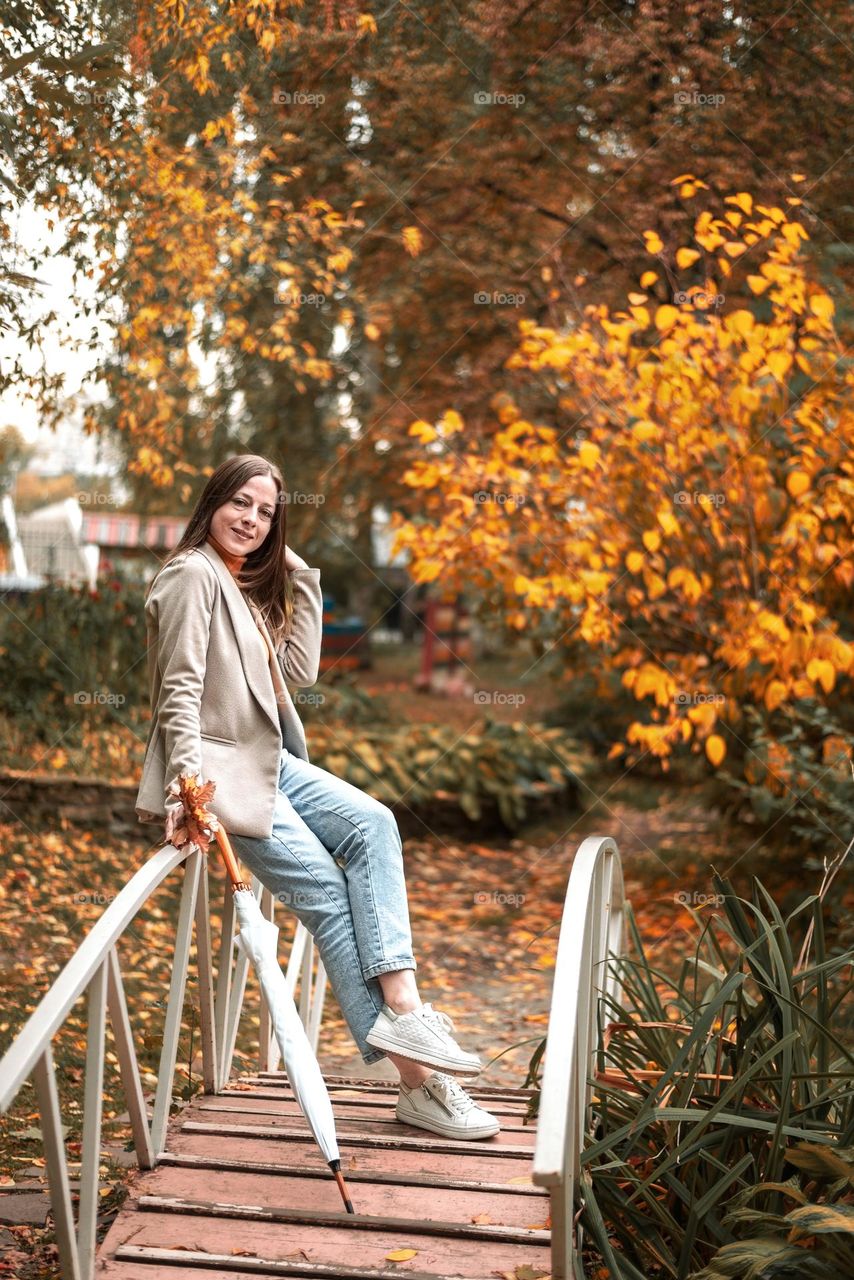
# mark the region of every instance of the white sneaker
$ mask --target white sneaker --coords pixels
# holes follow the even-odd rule
[[[411,1088],[400,1082],[400,1092],[396,1107],[396,1116],[399,1121],[426,1129],[449,1138],[468,1140],[477,1140],[491,1137],[500,1131],[500,1124],[493,1115],[478,1105],[456,1080],[444,1072],[434,1071],[421,1085]]]
[[[371,1045],[441,1070],[464,1075],[478,1074],[484,1065],[476,1055],[464,1052],[449,1033],[454,1024],[447,1015],[433,1008],[430,1003],[425,1003],[415,1010],[398,1015],[385,1002],[365,1040]]]

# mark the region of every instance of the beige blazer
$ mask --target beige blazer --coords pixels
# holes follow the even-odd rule
[[[303,727],[285,683],[299,688],[314,685],[318,675],[322,632],[322,601],[319,567],[291,570],[294,593],[294,612],[289,633],[276,652],[283,679],[273,680],[265,641],[258,629],[248,601],[217,551],[208,543],[181,554],[157,572],[145,601],[152,718],[135,809],[141,822],[163,821],[167,786],[180,772],[197,773],[217,784],[210,807],[230,833],[255,837],[270,837],[282,747],[302,759],[309,759]]]

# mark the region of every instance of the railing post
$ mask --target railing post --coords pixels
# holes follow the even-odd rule
[[[105,959],[90,982],[88,1009],[87,1036],[80,1188],[78,1207],[78,1254],[82,1274],[87,1277],[91,1275],[94,1264],[97,1230],[101,1138],[108,958]]]
[[[51,1206],[54,1218],[56,1241],[63,1280],[81,1280],[81,1276],[61,1124],[61,1119],[51,1046],[49,1041],[33,1068],[33,1078],[39,1107]]]
[[[117,951],[115,946],[110,949],[108,957],[108,1005],[131,1127],[138,1167],[148,1169],[153,1168],[155,1163],[146,1104],[143,1094]]]
[[[216,1094],[220,1089],[216,1044],[209,900],[209,867],[207,857],[203,855],[201,864],[195,914],[196,948],[200,1014],[200,1028],[203,1069],[203,1086],[205,1094]]]
[[[534,1155],[533,1182],[549,1189],[552,1217],[552,1276],[557,1280],[572,1277],[580,1244],[573,1239],[574,1201],[591,1097],[589,1077],[595,1074],[595,1059],[598,1052],[598,1000],[605,991],[616,999],[618,984],[609,977],[608,952],[622,949],[622,877],[617,846],[610,837],[592,836],[584,840],[575,856],[566,892],[557,951]]]
[[[151,1132],[152,1144],[156,1157],[163,1148],[168,1124],[182,1016],[193,921],[202,855],[197,849],[186,860],[183,886],[177,927],[171,979],[163,1037]]]

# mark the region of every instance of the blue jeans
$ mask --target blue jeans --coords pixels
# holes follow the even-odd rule
[[[336,998],[364,1061],[369,1064],[385,1056],[384,1051],[367,1044],[366,1037],[383,1005],[383,994],[376,975],[417,966],[413,955],[401,840],[395,816],[388,807],[351,784],[283,749],[271,837],[263,839],[229,834],[236,853],[278,901],[289,907],[313,936]]]

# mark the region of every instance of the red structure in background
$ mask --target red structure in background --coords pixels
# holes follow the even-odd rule
[[[470,614],[461,597],[448,600],[426,599],[423,616],[424,630],[421,668],[414,680],[415,688],[421,691],[444,694],[448,696],[470,696],[476,689],[471,676],[470,665],[472,654],[470,630]]]

